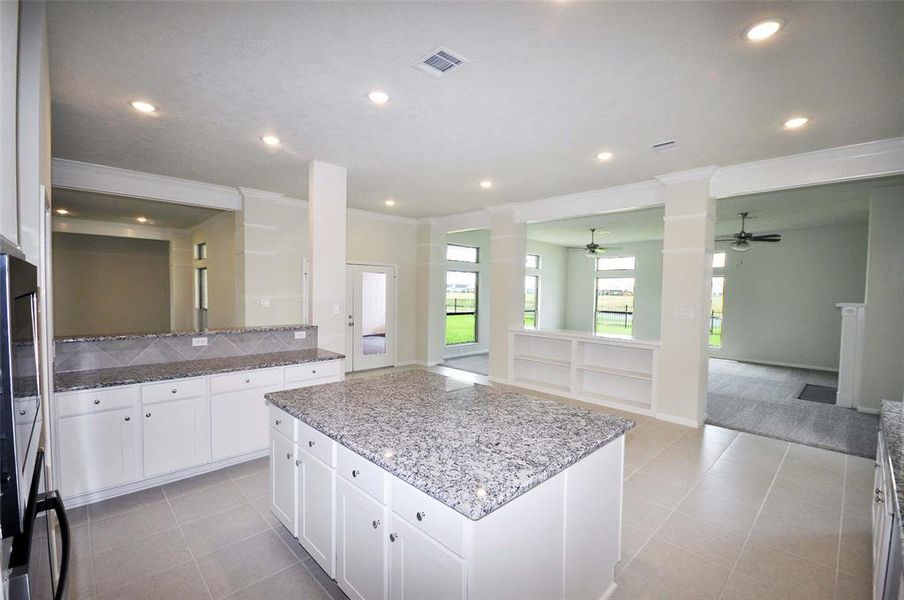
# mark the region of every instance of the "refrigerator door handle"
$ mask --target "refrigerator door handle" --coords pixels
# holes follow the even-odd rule
[[[37,503],[37,512],[43,512],[52,511],[56,514],[60,529],[61,549],[61,555],[59,575],[56,589],[53,600],[63,600],[66,596],[66,590],[70,560],[71,549],[70,530],[68,519],[63,501],[58,491],[54,490],[39,496]]]

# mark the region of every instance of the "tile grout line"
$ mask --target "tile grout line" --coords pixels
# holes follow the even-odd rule
[[[210,599],[210,600],[214,600],[213,594],[196,558],[194,552],[191,548],[186,537],[181,523],[176,515],[166,491],[161,486],[161,491],[163,494],[169,509],[172,515],[183,541],[185,544],[194,565],[198,573]]]
[[[847,487],[847,473],[848,461],[846,455],[843,462],[842,494],[841,511],[839,526],[838,542],[836,548],[835,575],[835,589],[833,597],[837,600],[840,575],[841,550],[842,540],[844,530],[845,512],[845,491]]]
[[[731,576],[735,574],[736,569],[752,535],[754,529],[758,523],[766,503],[772,491],[779,474],[791,448],[791,442],[786,442],[787,446],[770,484],[761,502],[756,515],[745,537],[744,541],[732,566],[727,579],[720,592],[719,599],[723,600],[726,589]]]

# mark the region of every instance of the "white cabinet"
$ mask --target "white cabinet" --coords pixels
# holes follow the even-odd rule
[[[463,600],[466,596],[466,570],[463,560],[428,537],[397,516],[392,514],[389,538],[390,542],[390,573],[389,594],[390,600]]]
[[[63,417],[59,419],[57,429],[57,445],[61,476],[60,483],[61,493],[67,497],[131,482],[137,478],[137,465],[138,424],[135,418],[134,408],[122,408]]]
[[[388,508],[339,476],[336,481],[336,580],[340,588],[353,600],[378,600],[387,598],[387,539],[386,529]]]
[[[269,413],[264,394],[281,390],[282,386],[269,387],[213,394],[210,401],[211,419],[211,454],[214,461],[268,448],[268,429]]]
[[[148,477],[168,473],[201,464],[208,460],[208,427],[207,400],[203,396],[144,405],[142,417],[143,447],[143,476]]]
[[[297,521],[297,536],[300,543],[330,577],[335,577],[335,538],[334,534],[335,486],[335,470],[305,450],[298,451],[301,458],[298,474]]]
[[[296,462],[301,463],[295,456],[295,446],[294,442],[275,429],[270,429],[270,448],[271,452],[270,465],[271,510],[277,519],[296,537],[296,509],[297,475]]]

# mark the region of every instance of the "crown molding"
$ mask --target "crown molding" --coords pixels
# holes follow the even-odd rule
[[[709,179],[717,172],[718,166],[707,166],[699,168],[665,174],[656,176],[656,179],[666,185],[671,185]]]
[[[147,199],[233,211],[242,210],[242,193],[236,188],[153,174],[59,158],[52,158],[52,185],[56,187],[130,197]]]
[[[285,194],[263,190],[241,186],[236,189],[238,189],[243,198],[252,198],[256,199],[276,201],[283,198]]]
[[[189,229],[178,229],[141,225],[76,218],[56,215],[52,217],[51,228],[53,232],[69,233],[87,235],[158,240],[172,240],[173,236],[180,233],[189,234]]]

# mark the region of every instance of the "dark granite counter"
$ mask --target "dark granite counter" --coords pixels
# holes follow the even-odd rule
[[[478,520],[619,437],[635,425],[631,420],[488,386],[472,384],[423,370],[407,370],[394,373],[266,394],[268,401],[411,485],[471,519]]]
[[[191,360],[163,363],[128,366],[56,373],[54,379],[54,390],[60,392],[98,388],[200,376],[206,375],[332,360],[344,358],[341,354],[315,348],[281,352]]]
[[[237,334],[303,330],[312,331],[317,329],[316,325],[298,324],[266,326],[255,326],[201,330],[186,330],[152,333],[84,335],[60,336],[53,339],[58,343],[70,343],[130,340],[149,338],[147,339],[182,337],[197,337],[212,336],[218,334]]]
[[[904,466],[904,402],[881,400],[880,430],[884,439],[886,453],[891,466],[894,482],[895,509],[900,518],[902,514],[901,509],[904,504]],[[904,555],[904,519],[898,518],[897,523],[901,530],[902,557]]]

